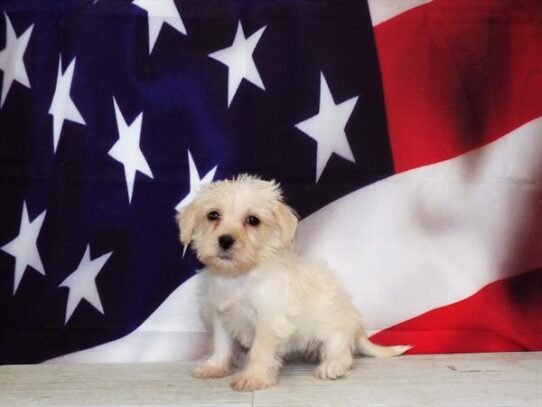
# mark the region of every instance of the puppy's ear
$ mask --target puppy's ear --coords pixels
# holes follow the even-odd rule
[[[188,246],[192,240],[192,236],[196,222],[196,209],[193,204],[189,204],[189,205],[182,208],[180,212],[176,215],[176,219],[180,230],[180,240],[183,245]]]
[[[295,236],[296,228],[297,230],[298,219],[297,215],[292,208],[281,202],[279,202],[275,213],[280,231],[281,235],[281,241],[284,247],[291,247]]]

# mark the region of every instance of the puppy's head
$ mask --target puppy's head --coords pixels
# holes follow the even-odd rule
[[[265,181],[253,176],[241,175],[234,179],[214,182],[202,188],[189,205],[183,208],[177,216],[180,232],[180,240],[185,245],[191,244],[197,255],[198,259],[214,272],[236,275],[248,272],[261,262],[274,256],[279,249],[290,247],[293,242],[298,220],[293,210],[283,203],[282,193],[278,184],[273,181]]]

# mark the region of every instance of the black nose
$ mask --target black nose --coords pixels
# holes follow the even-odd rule
[[[218,240],[219,242],[220,247],[224,250],[227,250],[234,244],[235,240],[232,236],[228,235],[221,235]]]

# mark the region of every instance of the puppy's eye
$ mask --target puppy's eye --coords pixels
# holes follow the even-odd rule
[[[207,214],[207,219],[211,221],[214,221],[219,219],[220,218],[220,214],[216,211],[212,211]]]
[[[247,223],[252,226],[258,226],[256,225],[260,224],[260,219],[255,216],[251,216],[253,215],[247,217],[246,222]]]

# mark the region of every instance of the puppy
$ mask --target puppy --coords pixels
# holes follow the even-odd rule
[[[293,355],[302,355],[318,359],[319,363],[313,374],[322,379],[337,379],[349,373],[353,367],[353,355],[359,352],[378,357],[388,357],[401,354],[411,347],[405,346],[382,347],[370,342],[364,331],[359,314],[341,284],[324,263],[299,257],[294,253],[292,246],[298,220],[293,210],[283,203],[282,193],[278,184],[247,175],[240,175],[236,179],[213,182],[202,188],[191,203],[180,211],[177,217],[180,229],[180,239],[183,245],[191,245],[199,260],[206,266],[202,272],[201,303],[201,316],[211,336],[211,353],[193,370],[197,378],[219,378],[231,375],[236,345],[248,350],[244,368],[231,382],[232,389],[251,391],[276,385],[283,360]]]

